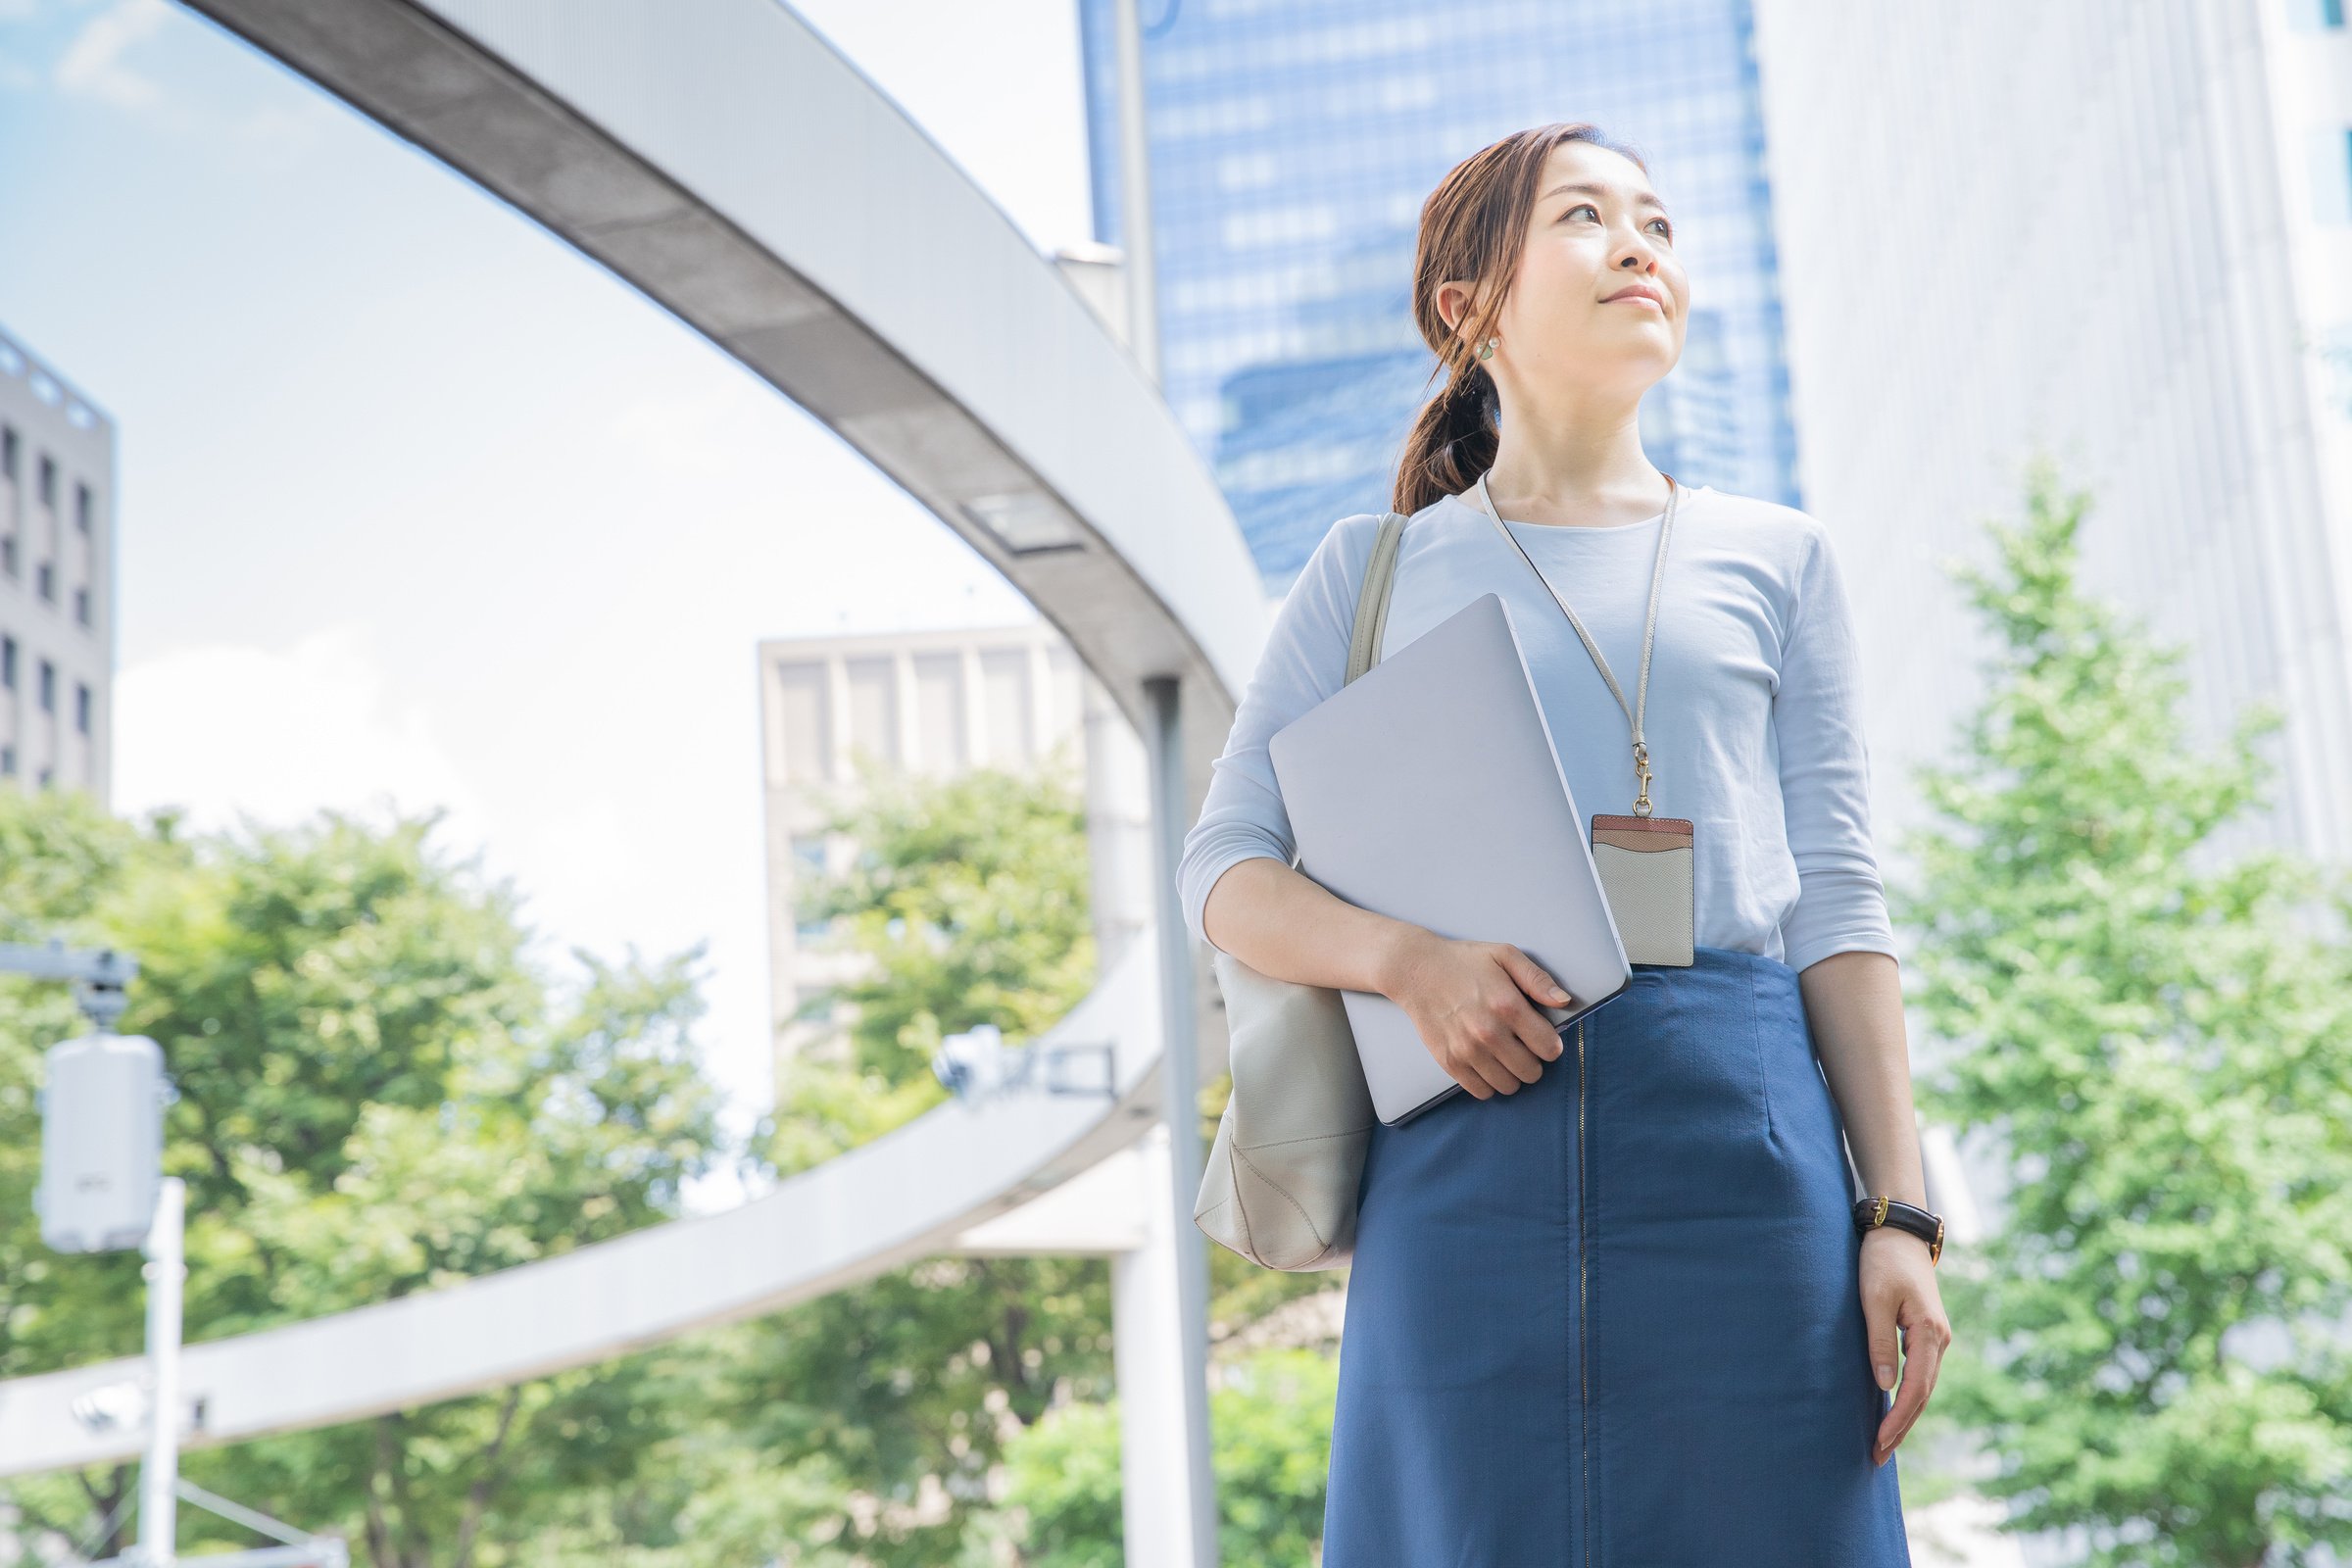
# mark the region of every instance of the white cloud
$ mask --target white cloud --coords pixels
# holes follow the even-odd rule
[[[133,47],[162,28],[172,16],[164,0],[120,0],[85,24],[60,56],[54,74],[57,85],[63,92],[94,98],[127,109],[147,108],[161,97],[156,81],[127,68],[122,59]]]
[[[308,636],[281,650],[219,644],[178,649],[123,669],[116,681],[114,798],[117,810],[133,814],[167,803],[184,808],[192,827],[217,830],[233,826],[241,813],[270,825],[286,826],[329,806],[382,819],[386,802],[408,815],[437,805],[451,808],[437,837],[444,847],[465,852],[482,840],[482,812],[419,707],[394,708],[363,630],[344,623]]]
[[[743,1134],[770,1099],[763,905],[756,815],[712,810],[699,799],[675,821],[664,808],[675,775],[637,769],[589,778],[546,741],[548,714],[502,697],[513,727],[534,742],[542,764],[502,775],[488,757],[463,767],[442,732],[479,717],[459,711],[442,727],[377,652],[369,629],[344,621],[278,648],[215,643],[181,647],[124,667],[115,683],[113,808],[132,819],[165,805],[181,808],[192,831],[293,825],[332,807],[377,825],[437,807],[447,808],[430,841],[444,860],[479,858],[482,877],[514,881],[534,935],[531,956],[551,972],[577,979],[566,951],[575,943],[614,962],[631,944],[646,960],[664,958],[701,939],[710,944],[695,971],[710,1010],[698,1030],[706,1066],[727,1097],[729,1130]],[[727,1172],[693,1185],[689,1205],[699,1211],[727,1206],[747,1196]],[[756,776],[744,762],[741,793],[756,797]]]

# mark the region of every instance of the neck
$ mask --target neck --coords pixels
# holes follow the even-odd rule
[[[1668,479],[1647,458],[1640,440],[1637,403],[1598,403],[1589,398],[1532,410],[1515,407],[1500,420],[1495,461],[1487,475],[1488,490],[1502,514],[1517,521],[1609,523],[1640,521],[1666,506]]]

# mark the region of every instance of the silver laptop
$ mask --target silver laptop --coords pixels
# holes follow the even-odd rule
[[[1272,735],[1268,752],[1296,836],[1298,869],[1347,903],[1419,924],[1448,938],[1513,943],[1544,967],[1572,997],[1567,1007],[1530,1002],[1558,1030],[1622,992],[1632,972],[1504,601],[1488,592]],[[1426,1047],[1406,1011],[1380,993],[1342,991],[1378,1116],[1398,1126],[1461,1090]]]

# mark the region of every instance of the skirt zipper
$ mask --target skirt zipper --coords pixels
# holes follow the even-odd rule
[[[1587,1222],[1587,1206],[1586,1058],[1585,1024],[1580,1018],[1577,1025],[1579,1087],[1579,1172],[1578,1176],[1580,1305],[1579,1309],[1580,1415],[1585,1568],[1592,1568],[1592,1524],[1590,1474],[1590,1382],[1588,1343],[1590,1241]]]

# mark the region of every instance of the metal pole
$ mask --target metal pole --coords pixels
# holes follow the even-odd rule
[[[1153,855],[1154,927],[1158,941],[1163,1043],[1162,1065],[1163,1115],[1168,1129],[1180,1334],[1197,1564],[1216,1568],[1218,1517],[1211,1465],[1207,1394],[1207,1242],[1192,1216],[1202,1174],[1191,947],[1175,879],[1186,822],[1179,678],[1160,674],[1144,681],[1152,715],[1150,752]]]
[[[156,1209],[146,1249],[150,1260],[142,1269],[147,1282],[147,1352],[151,1370],[150,1438],[140,1480],[141,1497],[139,1531],[140,1558],[150,1568],[169,1568],[175,1560],[176,1450],[179,1396],[179,1356],[182,1323],[183,1239],[185,1189],[182,1179],[167,1177],[159,1183]]]
[[[1139,0],[1115,0],[1121,170],[1119,189],[1129,350],[1155,387],[1160,381],[1160,349],[1156,318],[1155,278],[1145,86]]]

